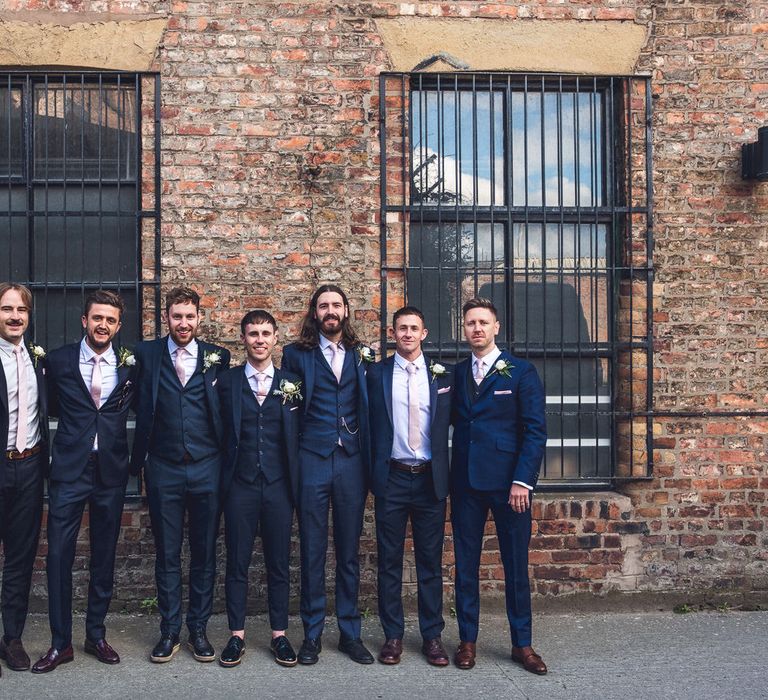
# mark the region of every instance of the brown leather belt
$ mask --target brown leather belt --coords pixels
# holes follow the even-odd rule
[[[390,459],[390,466],[396,470],[416,475],[425,473],[431,470],[431,461],[424,462],[416,465],[409,465],[393,459]]]
[[[22,460],[35,455],[41,452],[43,448],[42,442],[33,447],[24,450],[20,452],[16,450],[9,450],[5,452],[5,458],[8,460]]]

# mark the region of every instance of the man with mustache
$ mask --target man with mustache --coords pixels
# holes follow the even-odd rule
[[[474,668],[479,624],[479,568],[488,512],[492,512],[505,574],[506,604],[512,643],[511,657],[528,671],[539,675],[547,673],[547,667],[531,645],[532,618],[528,572],[528,550],[531,533],[531,499],[544,455],[547,440],[544,390],[535,368],[531,363],[499,349],[494,342],[500,326],[495,306],[487,299],[473,298],[463,306],[463,329],[473,355],[455,366],[455,394],[452,412],[451,512],[456,562],[456,610],[461,641],[454,658],[457,667],[466,670]]]
[[[327,550],[329,508],[333,505],[333,531],[336,559],[336,611],[340,633],[339,648],[357,663],[369,664],[375,661],[360,639],[361,619],[358,607],[359,579],[359,542],[367,493],[367,479],[369,467],[368,402],[365,374],[367,363],[373,360],[373,350],[361,345],[350,323],[348,299],[340,287],[331,284],[319,287],[312,296],[303,322],[299,341],[286,347],[283,354],[283,368],[299,376],[303,383],[304,404],[299,445],[300,467],[298,505],[301,546],[301,613],[305,636],[297,658],[300,664],[313,664],[318,661],[326,609],[325,568]]]
[[[30,660],[21,640],[27,616],[29,595],[35,556],[37,551],[43,506],[43,480],[48,461],[48,436],[47,401],[42,348],[32,346],[37,352],[32,358],[24,343],[24,334],[28,327],[33,300],[30,290],[25,286],[6,282],[0,284],[0,359],[2,363],[0,374],[0,438],[4,450],[0,468],[0,540],[3,546],[4,558],[0,603],[4,633],[0,642],[0,656],[12,670],[22,671],[30,669]]]
[[[176,287],[166,294],[165,320],[168,326],[168,335],[160,339],[138,343],[135,354],[137,366],[136,433],[130,469],[137,474],[144,469],[149,510],[157,554],[155,570],[161,619],[161,637],[149,656],[153,663],[169,662],[178,649],[182,620],[182,589],[181,554],[186,514],[190,555],[189,584],[189,605],[186,623],[189,631],[188,646],[197,662],[210,662],[216,659],[215,650],[207,639],[206,626],[212,610],[215,569],[215,544],[218,526],[218,498],[222,428],[216,386],[218,373],[229,366],[230,355],[227,350],[195,339],[200,320],[200,297],[193,289]]]
[[[117,293],[98,289],[87,296],[82,320],[85,336],[81,342],[63,346],[49,354],[47,375],[52,414],[59,418],[53,443],[49,482],[47,574],[50,624],[52,634],[50,650],[31,668],[33,673],[49,672],[74,659],[72,644],[72,572],[78,535],[84,510],[88,506],[90,548],[90,574],[84,651],[106,664],[118,664],[121,658],[107,641],[104,622],[112,596],[115,552],[120,529],[128,472],[129,454],[126,423],[134,392],[133,368],[128,361],[129,351],[116,352],[112,342],[121,325],[124,303]]]

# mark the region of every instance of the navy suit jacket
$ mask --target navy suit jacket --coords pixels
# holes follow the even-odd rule
[[[393,355],[370,366],[367,373],[368,394],[370,405],[370,419],[372,462],[372,491],[377,497],[386,495],[394,433],[392,414],[392,390],[395,359]],[[447,496],[449,488],[449,459],[448,440],[451,412],[451,397],[453,390],[453,367],[446,367],[447,373],[441,377],[429,377],[432,472],[435,495],[438,499],[443,499]]]
[[[49,435],[48,428],[48,411],[47,388],[45,379],[46,371],[46,359],[41,359],[36,363],[35,372],[37,381],[39,422],[41,431],[44,456],[43,462],[47,464]],[[8,443],[9,418],[8,389],[4,372],[0,366],[0,443],[4,453]],[[4,484],[4,470],[0,470],[0,489]],[[35,366],[34,356],[32,361]]]
[[[126,423],[133,399],[135,386],[134,367],[117,367],[117,385],[102,406],[97,409],[83,380],[79,364],[81,345],[74,342],[50,352],[48,356],[47,373],[51,415],[58,416],[58,426],[53,440],[50,470],[50,478],[55,481],[74,482],[80,477],[87,464],[93,446],[94,438],[98,433],[99,473],[105,486],[117,486],[127,482],[129,455]]]
[[[243,386],[246,381],[245,372],[245,365],[240,365],[221,373],[217,385],[219,395],[223,428],[223,455],[220,492],[223,500],[233,479],[237,463],[242,423],[242,408]],[[298,502],[298,446],[300,407],[300,401],[283,403],[281,413],[284,436],[284,445],[291,490],[294,499],[294,503]],[[278,388],[282,379],[298,383],[299,377],[276,367],[271,392]]]
[[[161,364],[163,353],[168,354],[168,335],[162,338],[138,343],[134,352],[136,360],[136,398],[134,404],[136,415],[136,429],[130,467],[132,474],[138,474],[144,466],[154,425]],[[202,370],[205,353],[218,352],[221,358],[220,364],[212,366],[204,372],[204,382],[209,414],[217,441],[221,444],[223,433],[217,395],[215,387],[219,373],[229,367],[230,353],[226,349],[197,339],[198,347],[198,357],[197,372]]]
[[[303,410],[299,412],[304,416],[309,413],[315,380],[315,353],[317,349],[306,350],[299,347],[295,342],[284,347],[282,361],[282,368],[299,376],[303,381],[301,389],[303,397]],[[370,438],[368,420],[368,399],[366,379],[366,362],[360,360],[358,348],[347,350],[354,353],[353,358],[358,384],[358,396],[357,417],[359,429],[361,457],[367,471],[370,467]],[[303,447],[310,443],[313,437],[302,432],[301,440]],[[328,410],[335,410],[332,406]]]
[[[452,487],[459,488],[468,486],[477,490],[510,490],[513,481],[521,481],[535,488],[545,451],[547,435],[546,430],[544,389],[534,366],[529,362],[503,351],[499,359],[511,363],[509,379],[496,371],[488,373],[479,388],[479,395],[473,404],[470,394],[471,357],[457,364],[455,370],[455,392],[452,415],[454,430],[452,440]]]

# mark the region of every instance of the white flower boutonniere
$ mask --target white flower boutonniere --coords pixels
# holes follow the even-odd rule
[[[30,343],[29,347],[29,351],[36,369],[38,364],[41,359],[45,358],[46,353],[43,347],[39,345],[35,345],[34,343]]]
[[[373,349],[369,347],[364,345],[360,345],[357,349],[359,359],[358,366],[363,362],[370,363],[374,361],[374,354]]]
[[[210,352],[205,352],[203,362],[203,372],[205,372],[212,367],[221,364],[221,357],[220,353],[215,351]]]
[[[280,381],[279,389],[273,390],[273,395],[280,396],[283,404],[292,403],[296,400],[302,400],[301,387],[301,382],[292,382],[284,379]]]
[[[495,372],[507,378],[511,377],[510,371],[514,366],[513,364],[503,359],[499,359],[494,365],[489,375]]]
[[[431,362],[429,368],[430,373],[433,381],[438,378],[447,375],[448,373],[447,369],[441,363]]]
[[[135,356],[126,347],[120,347],[118,354],[118,368],[126,366],[127,367],[131,367],[135,366],[136,362]]]

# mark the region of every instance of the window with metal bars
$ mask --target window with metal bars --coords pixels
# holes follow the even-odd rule
[[[119,292],[127,305],[117,345],[132,348],[146,330],[159,328],[159,248],[160,220],[159,176],[160,130],[159,75],[105,72],[0,72],[0,279],[27,285],[33,291],[34,307],[29,330],[36,343],[50,349],[82,338],[81,317],[85,298],[91,290],[102,288]]]
[[[651,305],[652,271],[650,120],[650,85],[646,78],[513,74],[382,74],[380,86],[381,152],[381,297],[382,345],[387,346],[387,316],[405,301],[423,309],[429,331],[424,352],[447,362],[469,354],[462,330],[461,307],[472,296],[490,297],[498,309],[501,328],[497,343],[534,362],[545,384],[549,438],[541,482],[547,487],[609,485],[619,479],[649,476],[651,467],[652,329]]]

